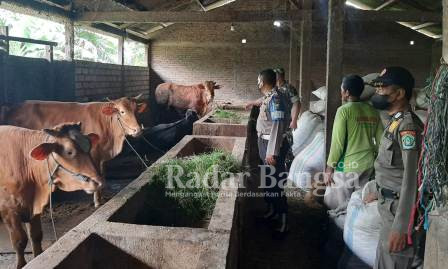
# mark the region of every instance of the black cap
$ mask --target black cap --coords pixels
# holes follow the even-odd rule
[[[284,68],[280,68],[282,67],[274,69],[274,72],[280,74],[285,74],[285,72]]]
[[[371,84],[376,87],[385,86],[396,85],[402,87],[407,91],[413,89],[415,85],[415,80],[411,73],[407,69],[400,67],[394,66],[396,67],[389,67],[385,68],[377,78],[373,80]]]

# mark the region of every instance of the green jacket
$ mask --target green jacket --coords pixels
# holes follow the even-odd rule
[[[372,106],[364,102],[349,102],[339,107],[337,111],[334,122],[332,135],[331,146],[329,156],[327,161],[327,165],[337,169],[335,171],[348,172],[361,172],[373,167],[376,156],[383,131],[383,126],[380,119],[379,114]]]

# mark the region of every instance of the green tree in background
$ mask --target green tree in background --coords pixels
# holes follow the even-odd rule
[[[111,37],[95,33],[91,31],[85,29],[81,27],[75,27],[75,59],[78,59],[91,61],[109,63],[118,63],[118,39]]]

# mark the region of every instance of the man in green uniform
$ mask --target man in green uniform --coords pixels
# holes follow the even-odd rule
[[[285,171],[285,156],[288,150],[289,146],[286,139],[282,139],[287,127],[287,122],[285,117],[286,111],[286,97],[275,87],[276,81],[276,75],[272,69],[268,69],[261,72],[258,77],[258,87],[263,95],[259,115],[257,119],[256,127],[258,138],[258,146],[260,159],[263,161],[265,170],[261,172],[261,188],[265,187],[265,199],[268,208],[264,218],[266,220],[274,220],[277,225],[274,229],[274,236],[281,237],[285,235],[288,230],[287,223],[287,200],[280,181],[287,177],[283,175]]]
[[[416,200],[417,184],[417,173],[418,161],[422,138],[423,125],[416,115],[410,111],[409,101],[411,97],[415,81],[411,73],[402,67],[388,67],[382,71],[381,75],[373,81],[377,89],[371,100],[374,107],[382,110],[386,110],[391,118],[384,131],[380,144],[378,156],[375,162],[375,176],[378,192],[378,209],[383,223],[380,233],[380,240],[378,245],[375,265],[375,269],[410,269],[415,252],[415,245],[409,245],[407,241],[408,231],[410,223],[411,211]]]
[[[360,97],[364,89],[364,82],[362,78],[356,75],[349,75],[344,77],[341,87],[341,92],[342,100],[347,103],[338,108],[335,117],[333,128],[331,145],[327,163],[326,176],[326,184],[328,187],[325,199],[329,204],[337,206],[338,208],[345,209],[353,191],[363,187],[369,180],[373,179],[373,164],[377,154],[379,142],[383,132],[383,126],[380,120],[379,113],[369,104],[360,100]],[[331,182],[335,185],[330,186]]]

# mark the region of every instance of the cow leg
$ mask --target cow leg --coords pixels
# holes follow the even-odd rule
[[[43,252],[42,245],[43,234],[42,231],[41,220],[40,215],[38,215],[31,219],[30,223],[26,224],[31,240],[32,244],[32,248],[34,257],[36,257]]]
[[[4,222],[9,232],[10,238],[12,245],[16,252],[17,258],[17,269],[19,269],[26,265],[26,261],[24,255],[24,253],[28,240],[27,234],[26,233],[22,226],[22,224],[18,215],[13,213],[11,213],[4,217]]]
[[[101,190],[96,190],[98,191],[94,192],[94,204],[95,208],[99,208],[101,205],[102,196],[101,194]],[[102,161],[99,165],[100,169],[100,171],[101,175],[105,177],[104,164]]]
[[[99,208],[101,205],[101,193],[98,189],[98,191],[94,192],[94,204],[95,208]]]

